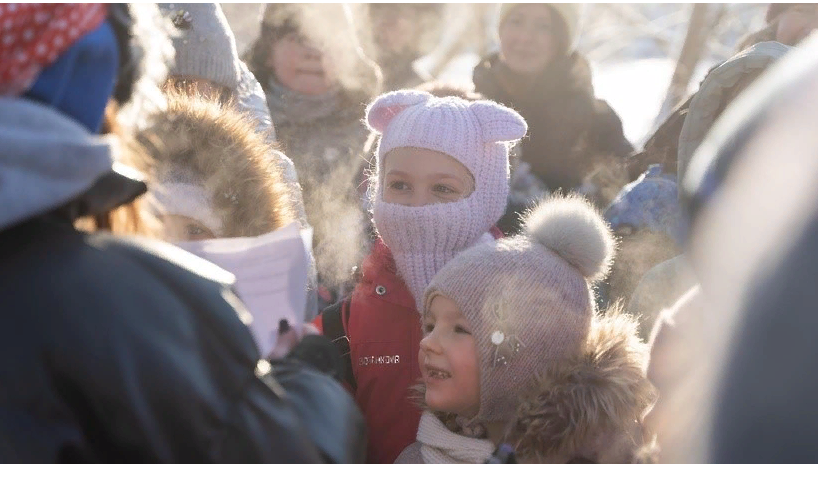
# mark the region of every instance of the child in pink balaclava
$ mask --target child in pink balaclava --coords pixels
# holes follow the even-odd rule
[[[509,163],[508,154],[510,143],[523,138],[527,129],[525,121],[516,112],[490,101],[468,101],[455,97],[437,98],[426,92],[398,91],[379,96],[367,109],[366,123],[380,138],[373,184],[372,214],[374,224],[380,237],[362,266],[362,277],[349,299],[327,310],[317,322],[325,334],[344,343],[344,335],[349,342],[347,380],[367,419],[369,431],[369,462],[392,463],[401,451],[414,440],[420,415],[410,396],[410,387],[419,379],[418,348],[422,336],[418,311],[423,292],[437,271],[457,254],[481,241],[489,241],[500,236],[494,225],[504,213],[508,192]]]

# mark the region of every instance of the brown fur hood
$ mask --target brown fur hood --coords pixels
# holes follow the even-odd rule
[[[168,109],[157,119],[152,127],[139,133],[138,138],[153,158],[154,167],[153,178],[157,181],[155,191],[172,184],[194,185],[203,188],[209,208],[221,224],[217,237],[257,236],[280,228],[293,221],[295,212],[282,176],[283,167],[273,149],[255,130],[255,122],[229,107],[205,99],[174,93],[168,95]],[[163,193],[171,204],[182,202],[173,192]]]
[[[509,425],[506,441],[513,445],[520,461],[537,463],[578,462],[616,463],[646,461],[646,453],[652,452],[643,439],[642,420],[655,402],[656,394],[654,387],[646,378],[648,351],[638,338],[636,325],[630,317],[615,310],[596,319],[593,330],[581,355],[551,368],[539,376],[536,388],[522,397],[514,422]]]

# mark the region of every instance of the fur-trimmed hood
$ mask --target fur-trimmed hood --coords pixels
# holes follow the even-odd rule
[[[591,462],[602,463],[624,463],[645,461],[651,452],[650,445],[646,447],[641,422],[656,400],[656,391],[646,377],[648,358],[647,347],[637,338],[637,326],[630,317],[615,310],[596,319],[583,352],[578,356],[551,367],[539,375],[536,388],[522,396],[514,422],[509,424],[505,441],[513,445],[520,461],[536,463]]]
[[[260,135],[255,132],[255,122],[226,106],[207,100],[171,93],[168,97],[168,110],[152,127],[140,133],[138,139],[147,149],[154,163],[153,178],[157,181],[151,188],[157,212],[167,214],[179,214],[201,221],[211,228],[217,237],[234,237],[257,236],[282,227],[294,220],[294,211],[282,173],[281,157],[271,154],[271,148]],[[201,200],[195,200],[197,193]]]

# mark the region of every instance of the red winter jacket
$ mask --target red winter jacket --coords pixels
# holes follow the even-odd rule
[[[398,276],[396,265],[389,249],[379,240],[374,244],[371,252],[362,265],[362,276],[352,293],[348,316],[342,308],[342,323],[349,339],[354,378],[357,386],[354,396],[366,419],[368,431],[368,463],[392,463],[405,448],[415,441],[421,412],[419,406],[411,400],[410,387],[419,382],[421,376],[418,363],[419,345],[422,336],[421,319],[412,296],[402,279]],[[493,228],[491,232],[496,239],[503,236],[499,229]],[[323,331],[320,315],[314,324]]]

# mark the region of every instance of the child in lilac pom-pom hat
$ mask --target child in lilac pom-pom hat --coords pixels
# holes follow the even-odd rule
[[[401,453],[398,463],[484,463],[502,443],[513,448],[519,462],[631,462],[644,460],[651,447],[644,447],[641,421],[655,398],[653,388],[646,378],[647,353],[636,334],[636,326],[631,318],[615,310],[597,315],[590,285],[605,276],[613,258],[614,238],[600,215],[580,197],[553,197],[532,211],[525,222],[525,234],[476,246],[455,257],[434,278],[424,294],[423,338],[419,351],[426,411],[421,416],[416,442]]]
[[[347,379],[367,419],[370,443],[369,458],[371,462],[390,463],[414,439],[420,412],[410,401],[410,387],[420,376],[417,354],[421,337],[419,307],[423,292],[435,273],[456,255],[482,241],[491,241],[500,236],[494,225],[504,213],[508,192],[510,143],[522,139],[527,129],[525,121],[516,112],[490,101],[468,101],[455,97],[438,98],[421,91],[396,91],[379,96],[367,109],[366,124],[380,136],[372,193],[373,221],[380,238],[362,266],[362,277],[349,299],[325,311],[316,323],[332,339],[349,337],[350,366]]]

